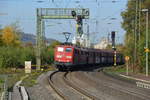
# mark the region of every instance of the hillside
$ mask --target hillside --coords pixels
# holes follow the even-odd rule
[[[21,41],[25,43],[27,42],[31,42],[32,44],[36,44],[36,36],[32,34],[26,33],[22,33],[21,36]],[[57,40],[49,38],[46,38],[47,44],[51,44],[52,42],[57,41]]]

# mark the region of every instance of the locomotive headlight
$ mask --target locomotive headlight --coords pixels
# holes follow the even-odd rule
[[[66,56],[66,58],[71,59],[73,57],[70,56]]]
[[[63,57],[60,55],[55,56],[58,58],[59,58]]]

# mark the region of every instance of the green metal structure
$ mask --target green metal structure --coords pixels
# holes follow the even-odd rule
[[[84,19],[88,19],[89,17],[89,10],[87,7],[86,9],[80,8],[37,8],[37,30],[36,45],[36,62],[37,70],[40,70],[41,62],[41,52],[44,47],[45,43],[44,44],[45,36],[45,30],[44,19],[77,19],[79,15],[81,18],[81,20]],[[81,23],[77,21],[77,25],[80,25],[81,26],[81,30],[80,30],[83,34],[82,30],[82,20],[81,22]],[[79,32],[77,32],[77,34],[82,34]]]

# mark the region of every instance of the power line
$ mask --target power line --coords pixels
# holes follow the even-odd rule
[[[65,7],[66,8],[68,8],[69,4],[70,4],[71,0],[69,0]]]
[[[102,20],[106,20],[113,17],[115,15],[116,15],[117,12],[123,11],[123,9],[119,9],[119,10],[108,16],[102,19]]]

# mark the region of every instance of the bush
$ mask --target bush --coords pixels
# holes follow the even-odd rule
[[[43,65],[48,64],[52,64],[54,61],[54,50],[56,46],[61,44],[61,43],[57,41],[53,41],[55,42],[52,42],[50,46],[49,46],[43,50],[42,51],[41,57],[42,59],[42,63]]]
[[[45,48],[42,52],[41,56],[42,64],[43,65],[48,64],[52,64],[54,61],[54,48]]]
[[[23,47],[19,46],[21,47],[7,46],[3,46],[1,47],[0,48],[0,68],[16,68],[20,67],[19,68],[24,66],[24,62],[27,61],[32,61],[32,64],[35,65],[36,63],[35,49],[32,47]],[[59,44],[59,42],[55,42],[53,43],[48,47],[42,50],[40,51],[42,51],[41,54],[42,65],[46,65],[51,64],[54,62],[54,50],[55,46]]]
[[[29,48],[22,48],[8,47],[0,47],[0,53],[1,51],[0,56],[0,67],[4,68],[13,67],[17,67],[15,68],[22,66],[24,66],[24,61],[29,60],[33,62],[31,63],[35,63],[35,54],[33,49]]]
[[[32,65],[35,65],[36,63],[35,49],[30,47],[0,47],[0,68],[22,68],[24,66],[24,62],[27,61],[32,61]],[[42,51],[41,55],[42,65],[45,65],[52,64],[54,60],[53,57],[54,59],[54,48],[46,48],[43,50]]]

